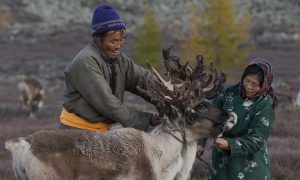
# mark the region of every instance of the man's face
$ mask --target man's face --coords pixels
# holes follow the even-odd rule
[[[107,36],[103,38],[101,42],[100,40],[100,44],[99,44],[101,48],[106,54],[109,58],[110,59],[115,59],[120,52],[119,51],[119,50],[123,45],[125,39],[125,35],[124,31],[109,31],[107,34]]]

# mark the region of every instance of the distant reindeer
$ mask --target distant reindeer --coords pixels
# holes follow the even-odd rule
[[[211,66],[210,67],[215,77],[206,79],[203,62],[199,55],[197,67],[193,69],[187,65],[181,66],[177,57],[170,55],[170,49],[163,50],[165,59],[166,68],[171,78],[168,82],[164,81],[149,63],[149,68],[161,82],[149,81],[147,90],[140,89],[141,92],[149,96],[155,104],[162,118],[162,124],[158,126],[148,133],[131,128],[116,129],[105,133],[83,130],[53,130],[41,131],[28,136],[10,140],[5,143],[5,147],[11,152],[13,161],[13,169],[17,179],[42,180],[62,180],[67,179],[96,180],[184,180],[188,179],[190,171],[196,156],[197,140],[201,138],[215,137],[229,127],[236,123],[235,116],[213,106],[207,98],[216,95],[223,85],[225,78]]]
[[[42,106],[43,102],[44,94],[44,90],[42,85],[40,81],[33,77],[25,77],[18,83],[18,87],[19,89],[21,94],[20,99],[23,106],[25,106],[28,111],[29,118],[30,117],[34,117],[34,113],[38,111],[38,109]]]

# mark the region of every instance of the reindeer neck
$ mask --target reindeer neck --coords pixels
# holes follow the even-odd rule
[[[184,142],[182,132],[175,131],[173,132],[169,132],[162,126],[155,128],[150,133],[155,140],[161,147],[167,151],[173,151],[171,152],[178,151],[176,152],[181,151],[184,145],[182,142]]]
[[[176,172],[181,172],[182,168],[187,169],[191,169],[193,163],[195,159],[195,157],[197,146],[197,142],[195,141],[190,142],[184,141],[183,140],[183,132],[178,131],[168,132],[161,127],[155,129],[150,133],[154,139],[155,143],[159,145],[159,148],[162,152],[160,158],[159,156],[160,162],[160,167],[162,167],[163,177],[174,177],[178,173]],[[173,168],[176,167],[175,169]],[[164,178],[167,179],[169,178]]]

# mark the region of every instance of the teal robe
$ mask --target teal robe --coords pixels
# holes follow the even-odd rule
[[[247,100],[241,97],[240,93],[239,84],[226,88],[213,102],[213,103],[229,112],[235,112],[238,118],[237,124],[228,132],[224,133],[223,137],[227,139],[230,146],[230,150],[223,150],[214,148],[212,152],[212,162],[213,166],[216,170],[216,174],[209,172],[209,180],[269,180],[271,177],[269,156],[267,149],[267,139],[271,133],[274,122],[275,116],[274,110],[272,106],[272,98],[268,95],[257,98],[253,100]]]

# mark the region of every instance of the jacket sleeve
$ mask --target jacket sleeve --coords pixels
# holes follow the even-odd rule
[[[231,149],[230,153],[232,157],[235,156],[246,156],[252,154],[253,154],[262,148],[271,133],[274,122],[275,116],[274,110],[268,100],[266,100],[267,98],[265,98],[264,102],[258,104],[254,111],[255,111],[254,118],[253,116],[252,122],[248,130],[247,134],[241,137],[233,138],[227,138],[228,141]]]
[[[116,121],[120,123],[125,127],[131,127],[142,130],[146,130],[148,128],[152,114],[135,110],[122,103],[118,98],[113,95],[110,87],[104,77],[103,72],[101,72],[101,65],[98,64],[97,60],[92,57],[82,61],[74,67],[74,72],[71,78],[72,83],[76,89],[80,92],[81,96],[99,112],[105,117]]]
[[[134,61],[124,55],[123,54],[123,58],[125,62],[124,65],[125,63],[126,88],[125,86],[126,90],[127,90],[137,95],[142,97],[146,100],[150,102],[150,98],[141,93],[137,90],[137,86],[141,87],[142,89],[146,89],[147,87],[147,80],[153,81],[151,80],[157,81],[157,78],[148,70],[142,67],[135,64]]]

